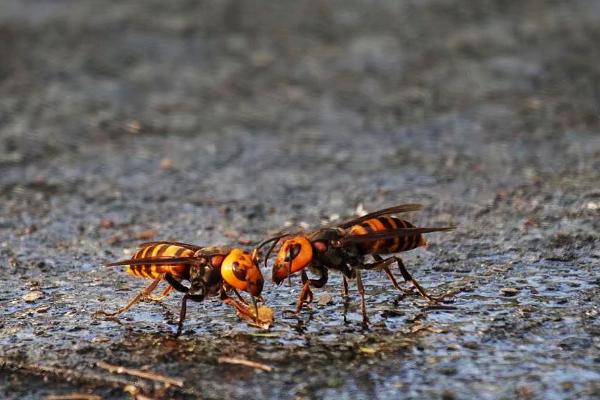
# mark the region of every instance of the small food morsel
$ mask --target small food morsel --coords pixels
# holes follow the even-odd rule
[[[238,316],[246,321],[249,325],[264,329],[268,329],[274,324],[274,312],[270,307],[261,304],[255,309],[247,304],[232,298],[227,298],[223,302],[234,307]]]

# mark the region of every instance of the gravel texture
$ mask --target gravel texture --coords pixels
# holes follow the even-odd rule
[[[599,240],[600,216],[600,3],[593,1],[392,0],[386,1],[129,1],[3,0],[0,10],[0,398],[28,399],[81,392],[121,400],[143,394],[151,398],[386,399],[534,399],[597,398],[600,394]],[[293,306],[300,287],[266,285],[265,296],[278,315],[276,324],[268,333],[248,327],[216,299],[189,306],[185,335],[173,339],[180,295],[171,295],[161,304],[143,303],[116,321],[93,318],[96,309],[117,309],[146,282],[100,264],[129,256],[138,242],[151,238],[203,244],[249,245],[289,224],[315,226],[326,220],[406,202],[420,202],[426,207],[409,218],[422,225],[458,224],[456,232],[429,234],[429,247],[402,255],[411,273],[433,293],[456,292],[447,309],[428,308],[417,295],[400,298],[380,272],[365,275],[372,328],[363,330],[355,285],[346,304],[339,295],[339,276],[332,273],[330,283],[315,296],[322,301],[296,319],[281,312]],[[184,379],[182,388],[110,372],[97,366],[100,361]],[[247,358],[273,367],[272,372],[218,362],[220,356]]]

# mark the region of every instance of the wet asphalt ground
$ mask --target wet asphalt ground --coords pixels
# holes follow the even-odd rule
[[[600,3],[593,1],[283,1],[134,2],[2,0],[0,10],[0,397],[26,399],[77,393],[112,398],[215,398],[540,399],[595,398],[600,395],[599,237],[600,189],[600,46]],[[183,337],[173,339],[180,295],[170,295],[162,304],[143,303],[116,321],[92,318],[96,309],[116,310],[147,282],[100,264],[129,256],[139,241],[165,239],[201,244],[251,245],[286,225],[318,226],[322,222],[409,201],[424,204],[424,211],[407,216],[418,225],[459,225],[454,232],[429,234],[429,246],[402,255],[409,270],[432,294],[454,293],[446,309],[431,308],[417,295],[399,297],[381,272],[365,274],[371,329],[363,330],[355,285],[346,303],[339,294],[339,276],[333,274],[326,288],[315,291],[317,302],[297,318],[281,313],[293,306],[300,287],[266,285],[264,293],[278,320],[270,332],[250,328],[216,300],[190,305]],[[184,380],[182,388],[106,371],[98,362],[145,370]],[[271,372],[218,362],[222,356],[243,358],[271,366]]]

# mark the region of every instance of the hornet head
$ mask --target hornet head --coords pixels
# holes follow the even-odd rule
[[[309,239],[304,236],[297,236],[286,240],[282,244],[279,250],[274,266],[273,265],[272,278],[273,282],[279,284],[286,278],[292,274],[305,268],[313,261],[313,247]]]
[[[221,266],[221,275],[225,282],[234,288],[247,292],[253,296],[258,297],[262,291],[264,283],[263,277],[258,265],[257,250],[252,253],[238,249],[233,249],[225,258]]]

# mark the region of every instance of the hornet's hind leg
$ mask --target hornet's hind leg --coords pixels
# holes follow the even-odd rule
[[[349,294],[348,285],[348,281],[345,275],[342,275],[342,282],[341,293],[342,297],[347,298]]]
[[[136,304],[144,299],[149,297],[156,288],[162,279],[162,277],[158,277],[151,282],[147,287],[142,290],[127,303],[127,304],[116,311],[112,312],[108,312],[103,310],[96,311],[94,315],[97,316],[101,315],[103,316],[112,317],[120,314],[127,311]]]
[[[370,265],[378,264],[382,267],[396,288],[403,291],[399,286],[388,266],[395,261],[398,266],[403,277],[405,281],[412,284],[416,288],[420,295],[429,301],[436,303],[443,299],[435,297],[429,295],[425,290],[412,276],[408,271],[405,266],[401,258],[394,256],[387,259],[384,259],[378,255],[373,255],[376,262]]]
[[[163,290],[163,291],[160,296],[154,296],[150,294],[147,297],[149,300],[158,302],[162,301],[172,290],[174,288],[170,285]]]
[[[356,268],[368,270],[379,269],[384,271],[394,287],[404,295],[410,294],[412,291],[400,287],[397,281],[391,271],[389,266],[396,261],[392,256],[392,258],[384,259],[378,255],[374,254],[373,257],[376,261],[374,263],[364,264]]]

